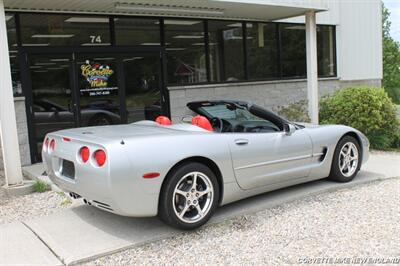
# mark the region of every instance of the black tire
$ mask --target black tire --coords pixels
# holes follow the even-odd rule
[[[335,149],[334,155],[333,156],[330,174],[328,178],[329,179],[333,181],[340,182],[348,182],[354,179],[354,178],[357,174],[360,168],[362,157],[361,149],[359,143],[354,137],[347,135],[340,139]],[[340,153],[343,147],[348,143],[352,143],[356,147],[358,154],[358,159],[357,164],[354,163],[356,166],[355,172],[350,175],[343,174],[340,168],[339,163],[340,157]]]
[[[97,126],[112,125],[112,120],[109,116],[100,114],[101,115],[96,115],[92,118],[90,119],[89,126]]]
[[[216,176],[210,168],[203,164],[195,162],[189,162],[181,165],[172,170],[170,174],[167,176],[160,193],[159,206],[159,218],[167,224],[173,227],[183,230],[191,230],[199,227],[205,224],[212,216],[219,202],[219,185]],[[182,181],[184,177],[193,172],[199,172],[207,177],[210,184],[212,184],[212,199],[208,199],[208,210],[200,220],[193,222],[186,222],[179,218],[176,212],[176,205],[180,205],[176,202],[183,201],[185,206],[188,205],[188,199],[180,195],[174,195],[175,188],[179,185],[185,185]],[[204,197],[198,198],[197,202],[200,207],[203,202],[205,206],[208,193]],[[207,186],[201,177],[197,177],[199,184],[197,189],[202,189],[202,181],[205,188]],[[194,205],[189,207],[194,209],[187,209],[190,217],[191,212],[196,213],[197,211]],[[190,193],[190,187],[188,192]]]

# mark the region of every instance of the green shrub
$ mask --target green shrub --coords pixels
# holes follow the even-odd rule
[[[50,186],[45,182],[38,180],[33,184],[33,188],[35,192],[42,193],[47,191],[50,190]]]
[[[395,148],[399,141],[400,132],[400,123],[396,116],[396,111],[395,106],[383,88],[358,87],[353,88],[347,88],[336,91],[333,95],[323,98],[320,102],[320,124],[341,124],[353,127],[361,131],[369,138],[372,148],[383,149]]]

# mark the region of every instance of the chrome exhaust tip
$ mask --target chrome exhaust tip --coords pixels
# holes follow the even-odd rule
[[[71,197],[75,199],[77,199],[81,198],[81,196],[75,193],[71,192],[69,193],[70,197]]]
[[[83,201],[86,205],[90,206],[93,204],[91,202],[85,199],[83,199]]]

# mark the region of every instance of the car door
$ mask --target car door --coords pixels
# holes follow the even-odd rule
[[[308,134],[303,130],[297,129],[293,134],[289,135],[282,131],[277,132],[255,133],[235,133],[227,134],[230,147],[235,176],[239,185],[243,189],[250,189],[285,182],[294,179],[307,177],[310,172],[312,153],[312,141]]]

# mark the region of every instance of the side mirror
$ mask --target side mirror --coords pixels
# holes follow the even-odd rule
[[[285,134],[289,136],[293,134],[296,130],[295,126],[293,124],[287,123],[288,124],[284,124],[284,130]]]

